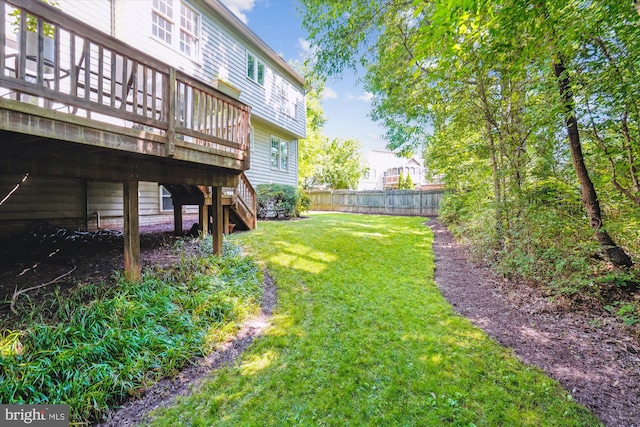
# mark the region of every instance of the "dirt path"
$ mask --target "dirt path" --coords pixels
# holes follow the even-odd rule
[[[446,228],[434,219],[428,224],[434,232],[435,278],[437,284],[456,311],[483,329],[494,339],[504,346],[511,348],[525,363],[539,367],[562,384],[577,401],[590,408],[607,426],[640,427],[640,345],[619,324],[617,320],[610,317],[606,313],[570,312],[564,307],[552,303],[538,291],[527,286],[520,286],[501,280],[487,270],[475,266],[469,262]]]

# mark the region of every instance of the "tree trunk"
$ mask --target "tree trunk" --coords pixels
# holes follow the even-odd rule
[[[603,248],[608,259],[617,267],[630,268],[633,264],[632,260],[624,250],[617,245],[604,229],[600,206],[595,188],[589,176],[587,168],[584,162],[577,122],[574,109],[574,101],[569,78],[563,60],[559,58],[553,62],[554,73],[558,83],[561,97],[564,107],[569,144],[573,165],[579,180],[582,201],[588,215],[591,227],[595,232],[596,239]]]

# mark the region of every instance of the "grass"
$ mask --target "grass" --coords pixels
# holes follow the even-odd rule
[[[433,281],[432,234],[421,218],[334,214],[316,214],[305,220],[285,222],[262,222],[257,230],[240,235],[237,239],[255,259],[268,268],[278,287],[278,300],[271,325],[234,366],[221,368],[191,396],[179,399],[177,405],[156,412],[152,426],[439,426],[594,426],[602,424],[588,411],[574,402],[568,392],[538,370],[521,364],[508,349],[502,348],[464,318],[457,316],[441,295]]]
[[[239,256],[238,248],[227,246],[225,257],[213,257],[210,241],[179,241],[180,261],[170,268],[146,271],[140,283],[128,283],[122,279],[113,287],[79,283],[68,295],[59,292],[39,303],[30,303],[20,306],[21,319],[10,328],[4,323],[0,329],[0,403],[60,403],[70,405],[71,421],[76,425],[99,420],[108,408],[116,406],[124,398],[136,394],[164,376],[176,374],[193,357],[208,353],[214,345],[235,333],[238,323],[259,309],[261,294],[261,278],[256,265],[248,258]],[[186,245],[197,245],[187,252]]]

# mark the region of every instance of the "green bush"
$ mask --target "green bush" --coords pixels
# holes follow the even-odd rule
[[[69,404],[72,423],[84,424],[101,420],[105,412],[128,397],[137,395],[150,385],[165,376],[175,375],[192,358],[206,354],[218,343],[233,334],[239,323],[258,310],[262,295],[261,278],[257,265],[248,258],[239,255],[240,251],[229,247],[223,256],[199,256],[200,250],[186,254],[180,250],[180,262],[161,270],[145,272],[140,283],[131,283],[121,280],[113,286],[80,283],[67,294],[57,292],[51,297],[35,305],[28,301],[20,305],[21,319],[10,329],[0,328],[0,403]],[[210,254],[211,243],[208,238],[204,243]],[[179,241],[184,246],[190,242]]]
[[[302,211],[307,210],[310,204],[310,198],[303,192],[293,186],[281,184],[259,184],[256,189],[257,209],[257,214],[259,219],[272,218],[287,218],[298,217]]]

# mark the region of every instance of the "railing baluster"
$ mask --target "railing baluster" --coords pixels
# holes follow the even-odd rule
[[[43,65],[44,67],[43,58],[44,49],[43,46],[44,42],[43,37],[43,23],[41,17],[37,17],[36,21],[37,21],[36,37],[37,39],[36,67],[36,79],[38,86],[42,86],[44,82],[43,77]]]
[[[103,90],[104,68],[104,55],[103,46],[99,44],[98,49],[98,82],[97,80],[98,87],[97,102],[102,105],[103,102]]]
[[[121,101],[120,110],[126,110],[127,100],[128,75],[129,60],[124,54],[122,57],[122,72],[121,79],[122,77],[121,88],[121,98],[120,103]]]
[[[132,88],[131,92],[132,94],[132,111],[138,115],[138,94],[139,96],[138,79],[139,65],[136,60],[132,60],[132,72],[131,76]]]
[[[19,58],[17,66],[16,74],[17,78],[21,80],[25,80],[26,60],[26,37],[27,13],[24,9],[20,9],[20,26],[19,33],[20,37],[18,49],[19,49]]]
[[[219,137],[220,137],[220,100],[216,98],[215,105],[216,105],[215,112],[215,131],[214,136]]]
[[[142,87],[143,103],[143,115],[147,117],[148,117],[148,110],[147,89],[147,75],[148,71],[147,67],[143,65],[142,67],[143,77],[142,79],[143,83]]]
[[[176,113],[176,103],[177,99],[176,94],[176,74],[175,70],[172,66],[169,70],[169,75],[163,87],[164,93],[168,94],[165,98],[165,106],[164,111],[165,115],[164,120],[168,123],[167,132],[167,142],[166,155],[169,157],[173,157],[175,153],[175,135]]]
[[[5,17],[6,9],[6,5],[4,0],[0,0],[0,48],[0,77],[4,77],[5,73],[5,68],[6,54],[5,50],[6,44],[6,15]]]
[[[159,117],[156,117],[157,112],[156,101],[157,96],[156,91],[156,85],[157,73],[155,70],[151,70],[152,77],[151,84],[152,84],[151,91],[151,99],[152,117],[155,119],[159,119]]]
[[[60,27],[57,23],[54,27],[54,65],[53,63],[54,71],[54,85],[53,89],[57,92],[60,91],[60,70],[61,66],[60,47],[60,42],[61,34]]]
[[[74,33],[70,31],[70,75],[71,95],[77,98],[77,85],[79,73],[79,70],[76,64],[76,54],[75,56],[76,47],[75,45],[76,37]]]
[[[85,80],[84,85],[84,97],[86,101],[90,100],[91,89],[90,84],[91,86],[91,62],[90,41],[85,37],[83,42],[84,58],[84,68],[85,72],[84,79]]]
[[[116,108],[116,85],[117,63],[117,57],[115,52],[111,49],[110,62],[110,105],[112,108]]]

